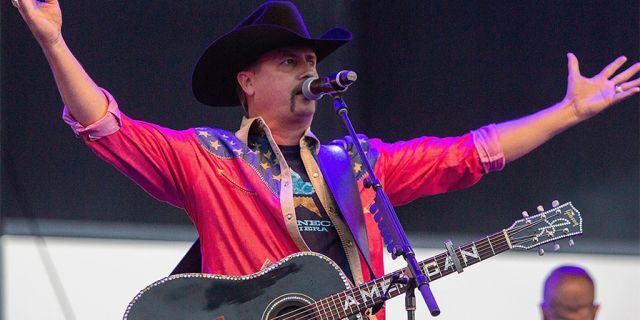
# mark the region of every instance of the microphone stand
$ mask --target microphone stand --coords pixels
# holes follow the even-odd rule
[[[365,182],[365,187],[374,189],[377,195],[375,201],[370,210],[374,216],[382,235],[388,251],[392,254],[392,258],[395,259],[399,256],[403,256],[407,262],[410,273],[409,278],[408,288],[405,301],[408,314],[409,320],[413,320],[415,315],[415,295],[413,291],[416,286],[421,293],[432,316],[436,316],[440,314],[440,310],[430,289],[427,279],[415,258],[415,254],[404,232],[391,203],[384,191],[381,184],[374,174],[373,169],[366,156],[359,140],[348,116],[348,111],[347,106],[341,95],[342,92],[337,92],[331,95],[334,99],[334,110],[338,116],[342,118],[357,150],[362,159],[369,177]]]

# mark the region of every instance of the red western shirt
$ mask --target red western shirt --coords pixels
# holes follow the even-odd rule
[[[195,225],[201,240],[203,272],[226,275],[243,275],[255,273],[265,266],[294,253],[308,249],[297,228],[293,203],[291,173],[267,126],[261,118],[244,119],[241,129],[234,134],[220,129],[202,127],[178,131],[131,119],[121,113],[113,97],[104,90],[109,102],[108,113],[94,124],[84,127],[75,121],[65,108],[63,118],[97,155],[130,178],[155,198],[185,210]],[[485,172],[503,169],[504,159],[494,125],[489,125],[459,137],[440,138],[422,137],[407,141],[388,143],[375,139],[362,138],[368,158],[393,205],[405,204],[419,197],[451,191],[474,185]],[[374,200],[375,192],[362,186],[365,174],[361,158],[345,144],[351,155],[354,177],[357,181],[363,206],[373,270],[378,276],[383,274],[383,243],[376,224],[368,210]],[[315,162],[319,141],[308,129],[300,142],[303,161],[310,177],[317,178],[313,185],[328,213],[336,213],[335,205]],[[344,225],[336,223],[356,284],[369,280],[369,274],[361,268],[364,264],[353,244],[353,239]]]

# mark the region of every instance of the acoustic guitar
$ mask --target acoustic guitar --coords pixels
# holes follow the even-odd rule
[[[179,274],[163,278],[140,291],[128,306],[124,315],[124,320],[233,320],[237,319],[266,320],[299,320],[360,319],[363,312],[405,292],[408,286],[401,281],[406,270],[400,270],[352,288],[345,275],[333,261],[319,253],[301,252],[289,256],[255,274],[243,276],[227,276],[197,273]],[[570,202],[560,205],[555,201],[553,209],[515,221],[510,227],[460,247],[453,249],[455,258],[448,251],[419,262],[429,282],[433,281],[499,254],[515,248],[527,250],[538,247],[541,253],[543,244],[582,234],[582,219],[580,213]],[[571,237],[568,244],[573,245]]]

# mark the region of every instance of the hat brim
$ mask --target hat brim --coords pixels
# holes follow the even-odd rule
[[[240,104],[235,88],[236,78],[237,73],[255,61],[266,52],[281,47],[293,45],[300,45],[307,46],[315,52],[318,62],[326,57],[338,48],[351,40],[351,34],[348,30],[338,27],[331,29],[319,38],[309,38],[303,37],[285,28],[269,25],[259,25],[255,26],[249,26],[234,30],[215,40],[203,53],[195,66],[192,78],[192,90],[197,100],[206,105],[213,106],[236,106]]]

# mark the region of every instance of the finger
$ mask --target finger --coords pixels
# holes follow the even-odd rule
[[[632,66],[626,70],[615,76],[611,81],[618,84],[626,81],[632,77],[634,75],[640,71],[640,62],[636,63]]]
[[[34,22],[34,18],[37,17],[37,12],[40,4],[38,0],[17,0],[20,4],[20,8],[19,10],[24,20],[30,25]]]
[[[16,7],[21,16],[22,16],[23,20],[28,21],[26,20],[27,16],[26,14],[27,12],[27,5],[24,0],[11,0],[13,6]]]
[[[24,13],[29,14],[32,10],[36,4],[34,0],[11,0],[21,13]]]
[[[580,76],[579,63],[577,58],[573,53],[569,53],[567,54],[568,62],[568,72],[570,77],[573,77]]]
[[[613,75],[627,60],[627,58],[623,56],[621,56],[615,60],[603,69],[600,74],[603,77],[607,79]]]
[[[13,5],[16,7],[22,18],[29,26],[31,19],[31,12],[32,11],[27,8],[28,4],[25,0],[11,0]]]
[[[619,93],[614,96],[616,103],[626,99],[640,92],[640,88],[638,87],[634,87],[627,90],[625,90]]]
[[[639,78],[632,81],[620,84],[619,86],[620,86],[622,90],[626,90],[628,88],[636,87],[640,86],[640,78]]]

